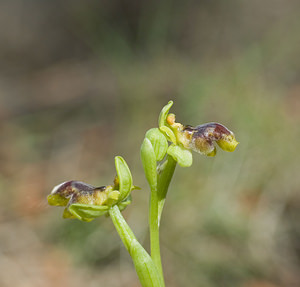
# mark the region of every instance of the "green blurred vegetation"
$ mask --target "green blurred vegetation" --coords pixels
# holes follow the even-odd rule
[[[0,127],[1,131],[0,152],[0,243],[0,286],[7,286],[60,286],[97,286],[134,286],[139,286],[132,265],[108,219],[102,218],[89,224],[61,219],[62,209],[47,207],[46,196],[54,185],[69,179],[77,179],[96,185],[111,184],[115,174],[113,156],[122,155],[130,166],[135,184],[143,188],[133,193],[133,203],[123,212],[138,237],[148,246],[147,214],[148,192],[139,156],[139,150],[145,131],[156,126],[160,108],[171,99],[175,101],[172,110],[180,123],[195,125],[216,120],[234,131],[240,144],[234,153],[226,153],[220,150],[214,159],[195,154],[193,166],[186,169],[177,167],[163,215],[161,231],[162,249],[167,287],[195,286],[212,287],[216,286],[267,287],[299,286],[300,246],[299,146],[300,142],[300,69],[299,46],[300,9],[298,1],[160,1],[42,1],[2,1],[0,5],[0,18],[3,23],[0,29]]]

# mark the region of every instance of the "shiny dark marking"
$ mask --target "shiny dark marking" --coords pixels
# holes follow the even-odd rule
[[[212,122],[194,127],[190,126],[185,126],[183,130],[184,131],[191,133],[193,133],[193,138],[198,138],[200,137],[205,139],[209,141],[214,140],[219,140],[229,135],[231,135],[231,132],[224,126],[220,124]],[[212,129],[212,135],[210,132],[209,134],[209,129]]]

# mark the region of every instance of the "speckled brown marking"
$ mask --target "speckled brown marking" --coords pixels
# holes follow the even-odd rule
[[[186,126],[184,126],[183,131],[186,138],[190,141],[192,138],[193,134],[195,131],[195,130],[192,126],[188,125]]]
[[[230,131],[224,126],[220,124],[216,123],[208,123],[196,127],[193,129],[197,130],[195,131],[193,137],[198,138],[196,137],[201,137],[207,139],[205,140],[217,141],[222,139],[226,137],[227,136],[232,134],[232,132]]]
[[[185,137],[189,142],[189,147],[195,151],[202,153],[207,154],[211,153],[215,148],[213,141],[217,141],[215,142],[225,139],[230,136],[234,134],[224,126],[217,123],[212,122],[208,123],[194,127],[188,125],[184,127],[182,131]]]
[[[69,181],[64,183],[54,192],[66,198],[67,198],[75,194],[83,194],[81,195],[88,194],[93,194],[94,190],[97,190],[104,191],[106,187],[105,186],[97,187],[95,188],[94,186],[78,181]]]
[[[101,191],[101,192],[105,191],[106,187],[107,186],[100,186],[102,187],[98,187],[94,188],[94,191]]]
[[[78,203],[78,201],[81,196],[80,194],[76,192],[77,193],[73,193],[70,197],[70,199],[67,206],[68,208],[71,204]]]
[[[215,133],[227,135],[231,135],[233,133],[229,130],[224,126],[220,124],[216,123],[214,123],[215,127]]]
[[[63,183],[55,188],[53,194],[58,194],[63,197],[67,199],[69,199],[68,206],[69,206],[74,203],[80,202],[91,203],[98,192],[103,192],[105,191],[107,187],[105,186],[95,187],[86,183],[78,181],[69,181],[64,183]]]

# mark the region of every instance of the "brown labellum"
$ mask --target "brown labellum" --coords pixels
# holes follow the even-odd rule
[[[218,123],[209,123],[201,125],[195,127],[189,126],[184,126],[181,132],[182,133],[180,137],[182,143],[185,147],[197,152],[203,154],[210,156],[214,156],[216,153],[216,149],[213,142],[215,142],[223,149],[227,151],[233,151],[238,143],[235,139],[234,134],[228,129],[224,126]]]
[[[106,196],[99,194],[106,190],[106,186],[97,187],[78,181],[68,181],[60,184],[53,188],[52,192],[48,197],[49,204],[54,205],[64,205],[68,204],[68,206],[73,203],[82,203],[91,204],[96,203],[100,204],[108,198]]]

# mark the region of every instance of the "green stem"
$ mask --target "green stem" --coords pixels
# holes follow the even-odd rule
[[[133,240],[137,240],[134,234],[128,225],[121,213],[118,206],[114,205],[109,211],[109,214],[118,233],[124,245],[129,252],[130,252],[130,247]]]
[[[176,165],[176,161],[170,156],[168,156],[163,166],[160,171],[157,183],[157,188],[151,188],[150,213],[149,219],[150,231],[150,236],[151,256],[162,278],[163,278],[163,272],[161,259],[160,248],[159,235],[159,231],[160,219],[164,203],[168,189],[170,183],[174,173]]]
[[[136,271],[140,281],[143,287],[164,287],[163,278],[158,271],[151,257],[137,240],[132,231],[123,217],[120,211],[118,206],[114,205],[109,211],[109,214],[118,233],[121,239],[129,253],[132,259],[135,266]]]
[[[168,190],[169,186],[175,170],[177,162],[174,160],[172,156],[168,155],[166,160],[161,168],[160,172],[158,176],[158,226],[160,223],[161,215],[163,210],[164,204]]]
[[[163,278],[163,271],[162,267],[160,251],[159,232],[158,211],[158,198],[157,189],[153,189],[151,190],[150,211],[149,221],[150,233],[150,238],[151,256],[161,277]]]

